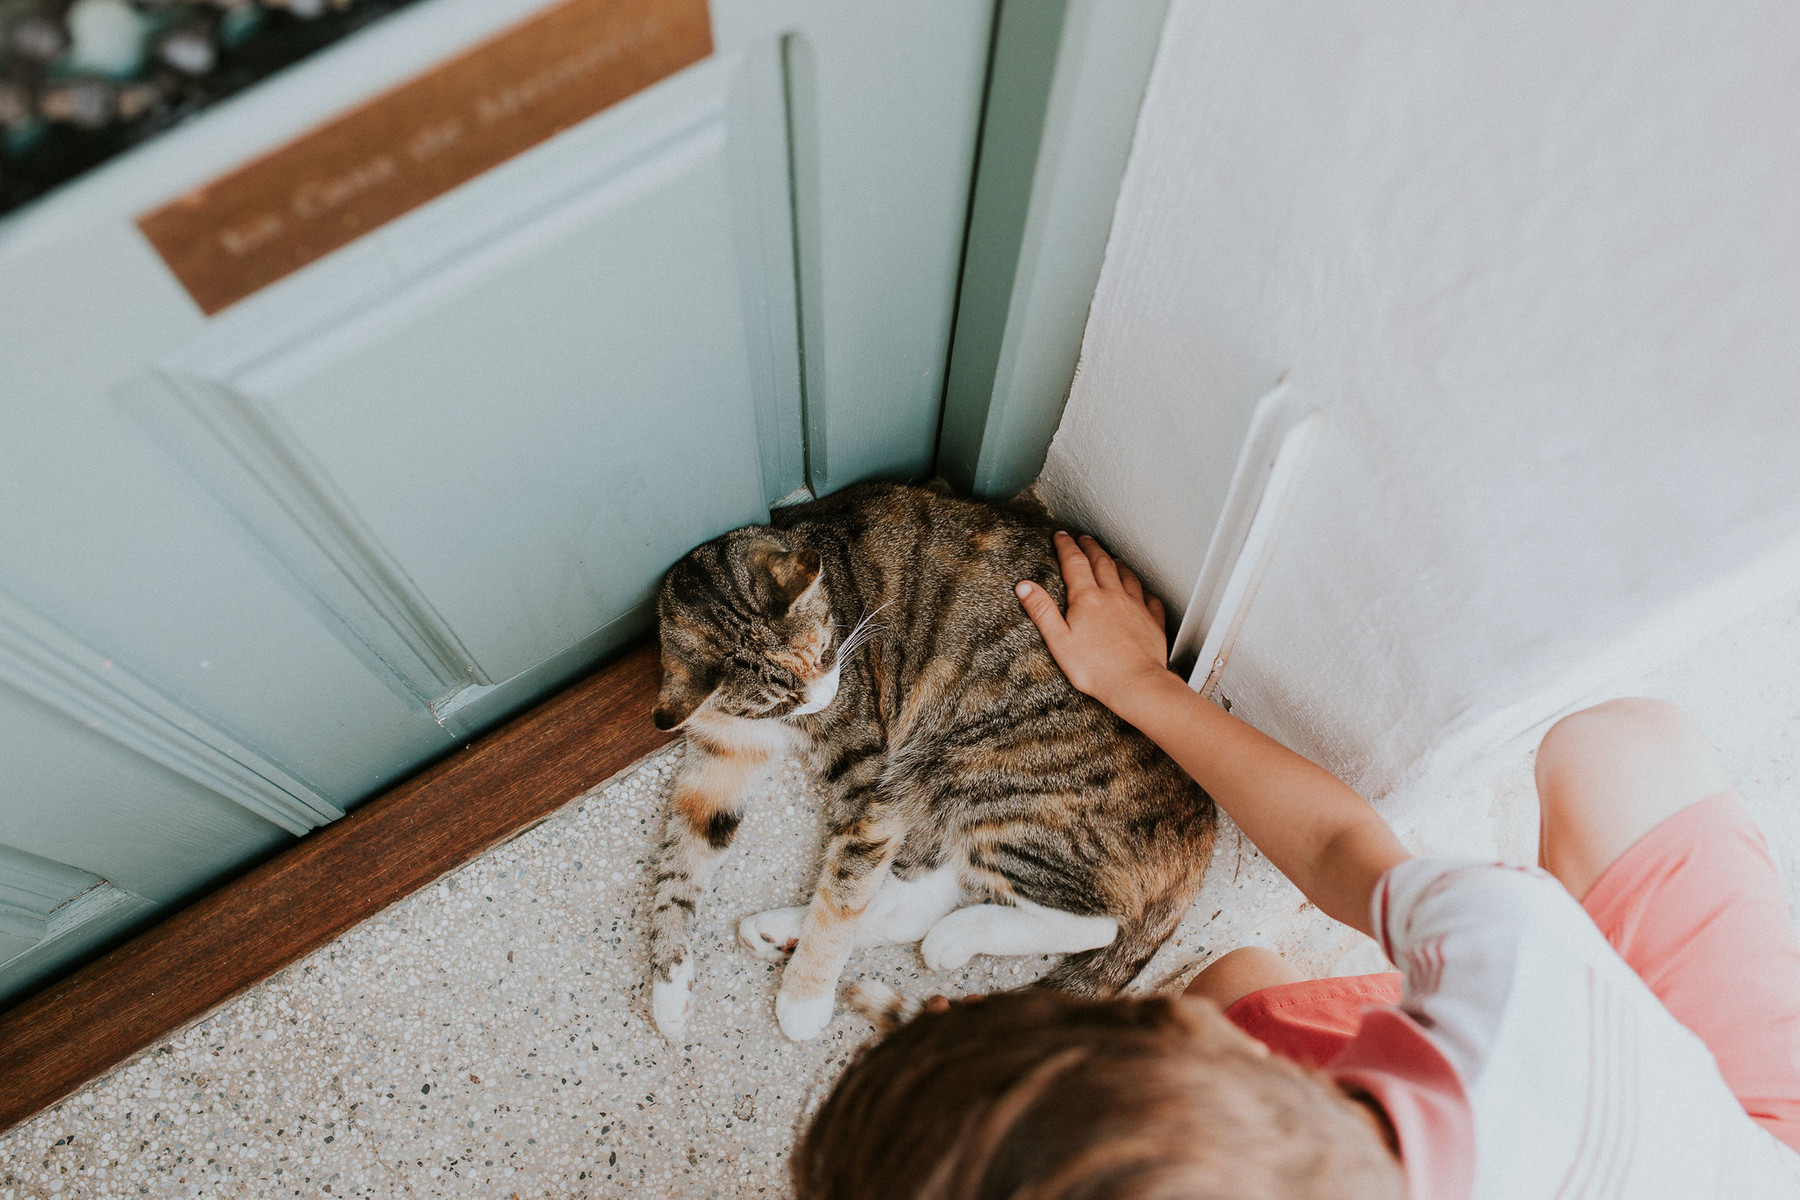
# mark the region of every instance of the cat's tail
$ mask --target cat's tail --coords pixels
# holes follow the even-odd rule
[[[1152,903],[1133,921],[1121,919],[1117,936],[1108,945],[1067,955],[1058,964],[1032,984],[1032,988],[1056,990],[1083,997],[1111,998],[1134,979],[1180,922],[1191,896],[1184,894],[1179,897],[1165,896]]]
[[[842,995],[847,1004],[874,1024],[878,1033],[885,1035],[910,1020],[923,1009],[920,1003],[877,981],[865,980],[850,984],[843,989]]]

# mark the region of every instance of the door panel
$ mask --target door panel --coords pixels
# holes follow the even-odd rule
[[[300,443],[465,649],[476,683],[503,682],[647,600],[658,572],[711,531],[763,518],[766,511],[743,316],[738,302],[722,131],[713,124],[613,186],[604,187],[471,258],[381,310],[357,317],[353,339],[322,338],[297,362],[277,362],[243,379],[245,392],[265,399],[276,423]]]
[[[646,630],[659,572],[690,545],[752,519],[805,484],[822,493],[868,475],[920,475],[932,461],[992,17],[991,4],[942,0],[851,7],[827,0],[714,0],[712,55],[206,318],[135,227],[135,219],[546,6],[539,0],[425,0],[0,222],[0,552],[0,844],[94,879],[80,895],[135,897],[93,911],[87,935],[41,936],[0,982],[46,972],[153,905],[167,904],[377,791]],[[85,909],[64,898],[64,930]]]
[[[254,812],[189,777],[140,756],[115,741],[8,687],[0,687],[0,721],[9,733],[0,755],[9,793],[57,797],[57,805],[9,811],[4,845],[98,875],[127,891],[158,903],[174,901],[233,866],[282,844],[291,836],[265,815]]]
[[[19,694],[136,754],[210,790],[291,833],[302,834],[323,821],[341,817],[342,809],[323,794],[156,690],[128,668],[101,655],[24,606],[0,596],[0,677]],[[45,758],[46,748],[21,735],[19,726],[36,718],[28,714],[18,720],[3,722],[13,753]]]
[[[953,314],[993,10],[989,3],[847,5],[826,13],[814,7],[784,43],[794,147],[796,229],[802,297],[809,482],[820,495],[873,475],[923,477],[932,471],[949,343],[946,314]],[[947,229],[957,230],[954,246],[942,240]]]

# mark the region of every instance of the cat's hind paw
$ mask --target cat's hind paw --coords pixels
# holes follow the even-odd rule
[[[745,917],[738,925],[738,939],[756,956],[769,960],[780,960],[789,956],[797,945],[803,921],[807,911],[806,907],[793,907],[766,911]]]
[[[692,1011],[692,984],[694,976],[694,961],[691,953],[671,971],[671,977],[668,981],[652,976],[652,1015],[657,1029],[671,1042],[678,1042],[684,1034]]]
[[[920,954],[927,968],[935,972],[953,971],[965,965],[979,951],[970,935],[979,931],[970,928],[971,921],[946,918],[937,923],[920,943]]]
[[[779,1028],[784,1036],[795,1042],[806,1041],[818,1036],[829,1023],[835,1009],[835,995],[831,989],[818,997],[800,996],[795,990],[784,987],[777,995],[776,1012]]]

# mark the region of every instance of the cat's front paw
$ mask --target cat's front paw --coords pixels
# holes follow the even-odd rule
[[[738,924],[739,940],[758,957],[770,960],[780,960],[792,953],[798,942],[802,924],[808,909],[804,907],[793,907],[766,911],[746,917]]]
[[[784,985],[776,998],[776,1014],[780,1030],[785,1037],[796,1042],[809,1040],[819,1035],[825,1028],[833,1015],[835,1004],[834,990],[828,989],[816,996],[804,994],[800,989]]]
[[[652,981],[652,1009],[654,1022],[658,1030],[672,1042],[679,1041],[685,1032],[692,1010],[692,985],[694,974],[693,958],[691,953],[671,970],[671,978],[666,981],[654,975]]]

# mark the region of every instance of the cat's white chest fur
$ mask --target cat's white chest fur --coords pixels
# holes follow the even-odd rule
[[[692,716],[685,725],[725,752],[754,760],[773,761],[796,749],[806,740],[799,730],[780,719],[749,719],[715,713],[703,708]]]
[[[841,657],[826,674],[812,681],[807,685],[805,703],[793,710],[792,715],[808,715],[822,711],[834,701],[838,692],[841,676],[842,661]]]

